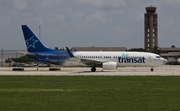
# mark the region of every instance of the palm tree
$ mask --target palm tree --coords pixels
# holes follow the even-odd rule
[[[11,66],[12,60],[9,58],[5,60],[5,63],[9,63],[9,66]]]
[[[151,50],[151,52],[156,54],[160,55],[160,50],[158,46],[154,46]]]
[[[174,56],[174,59],[176,59],[176,63],[178,64],[178,60],[180,57],[180,55],[176,55],[178,56]]]
[[[55,47],[54,50],[59,50],[59,48],[57,47]]]
[[[171,48],[176,48],[175,45],[172,45]]]

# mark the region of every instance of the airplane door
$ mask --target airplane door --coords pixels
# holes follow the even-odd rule
[[[152,58],[153,57],[149,56],[149,62],[152,62]]]

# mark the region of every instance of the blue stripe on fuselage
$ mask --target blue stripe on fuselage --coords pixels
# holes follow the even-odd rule
[[[37,52],[33,54],[35,55],[27,55],[28,57],[37,61],[42,62],[53,64],[58,65],[62,65],[65,61],[66,60],[70,57],[69,56],[67,52],[66,51],[60,52],[62,51],[49,51],[47,52]]]

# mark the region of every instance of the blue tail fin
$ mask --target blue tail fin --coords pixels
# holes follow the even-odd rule
[[[54,49],[50,49],[44,46],[41,42],[36,36],[29,28],[27,25],[22,25],[22,29],[24,36],[25,41],[27,48],[28,52],[38,52],[47,51],[51,51]]]

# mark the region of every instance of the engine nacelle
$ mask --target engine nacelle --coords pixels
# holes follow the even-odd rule
[[[180,62],[180,58],[178,58],[178,62]]]
[[[117,69],[117,62],[107,62],[103,63],[102,69],[103,68],[105,70],[113,70]]]

